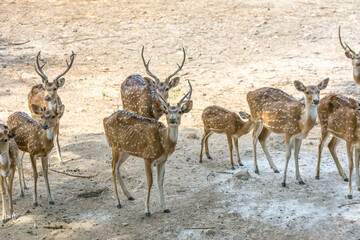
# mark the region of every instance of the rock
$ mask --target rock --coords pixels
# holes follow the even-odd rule
[[[128,226],[129,224],[125,222],[121,224],[124,226]]]
[[[213,236],[218,232],[214,229],[208,229],[210,230],[206,230],[205,233],[206,236]]]
[[[188,134],[187,138],[190,139],[194,139],[198,140],[199,138],[195,133],[192,133]]]
[[[248,180],[251,176],[247,170],[242,170],[238,172],[233,175],[233,179],[234,178],[242,180]]]
[[[36,75],[32,74],[30,74],[25,72],[21,74],[21,78],[23,79],[27,79],[36,78]]]

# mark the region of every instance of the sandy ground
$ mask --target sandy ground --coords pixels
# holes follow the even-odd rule
[[[32,172],[28,156],[24,159],[26,180],[29,187],[24,198],[20,197],[17,175],[14,188],[15,209],[18,219],[0,226],[0,235],[12,239],[209,239],[360,239],[360,193],[354,189],[353,200],[346,200],[347,185],[340,177],[327,149],[323,153],[320,180],[315,180],[319,126],[315,126],[303,143],[300,155],[300,170],[306,186],[298,185],[295,179],[293,158],[289,164],[288,185],[283,189],[280,184],[285,160],[283,137],[274,135],[270,140],[270,151],[281,173],[276,174],[271,170],[263,153],[259,150],[260,175],[254,174],[250,134],[240,139],[240,153],[245,166],[230,171],[228,147],[224,135],[213,135],[210,140],[213,160],[199,164],[200,139],[202,132],[201,112],[207,106],[216,104],[233,111],[243,110],[248,112],[246,92],[264,86],[278,87],[300,99],[301,95],[291,83],[297,79],[307,84],[316,84],[326,77],[330,77],[329,87],[321,94],[340,93],[358,99],[359,87],[352,81],[352,66],[338,43],[337,28],[341,25],[344,39],[355,49],[359,49],[359,5],[357,1],[292,1],[256,0],[246,3],[239,1],[72,1],[14,1],[4,0],[0,4],[0,122],[5,122],[8,116],[15,111],[29,112],[27,105],[27,95],[32,85],[42,82],[32,67],[37,52],[41,50],[43,58],[49,63],[44,72],[52,79],[65,69],[65,60],[73,50],[77,54],[73,68],[66,74],[66,83],[58,92],[66,106],[66,112],[61,121],[61,146],[66,165],[59,164],[54,151],[51,158],[51,167],[71,173],[96,176],[89,179],[70,177],[50,171],[49,179],[56,205],[47,204],[43,177],[38,178],[39,207],[32,207]],[[187,58],[184,69],[179,74],[182,79],[180,85],[170,93],[170,102],[175,103],[187,89],[187,78],[193,83],[194,109],[183,117],[177,149],[167,162],[165,181],[165,200],[172,213],[162,213],[158,199],[157,185],[153,186],[150,218],[144,216],[146,185],[143,160],[131,158],[122,166],[124,180],[136,200],[131,202],[121,195],[123,209],[117,209],[115,204],[110,163],[111,155],[103,134],[102,119],[121,107],[120,85],[127,76],[134,73],[145,75],[139,51],[144,44],[146,58],[152,58],[151,71],[163,79],[172,73],[182,58],[181,47],[186,48]],[[348,166],[343,142],[338,148],[339,156],[348,176]],[[241,170],[248,170],[251,176],[247,181],[234,178],[233,174]]]

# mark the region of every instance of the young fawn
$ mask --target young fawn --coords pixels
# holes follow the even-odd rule
[[[145,215],[150,217],[149,202],[151,189],[153,180],[152,173],[152,164],[156,162],[157,166],[158,183],[160,198],[160,203],[166,214],[171,211],[165,206],[164,199],[163,187],[165,168],[165,163],[170,155],[175,151],[175,147],[178,139],[178,129],[181,122],[182,115],[191,111],[192,107],[191,93],[192,93],[190,82],[190,90],[176,106],[172,106],[156,91],[157,100],[156,102],[158,110],[163,112],[166,116],[168,127],[166,127],[160,122],[154,119],[142,117],[132,113],[124,111],[118,111],[103,120],[106,139],[112,151],[112,170],[115,195],[117,203],[117,207],[121,209],[121,206],[118,194],[117,181],[118,180],[124,194],[129,200],[134,200],[124,183],[120,173],[120,166],[126,161],[129,156],[139,157],[144,159],[148,190],[146,202]]]
[[[267,140],[271,132],[284,134],[285,138],[286,158],[282,186],[286,187],[286,176],[288,164],[291,154],[291,144],[294,143],[294,154],[296,170],[296,179],[301,184],[305,184],[301,178],[299,168],[298,158],[301,145],[302,139],[306,138],[309,132],[315,125],[317,114],[317,106],[319,103],[319,92],[327,87],[329,79],[325,79],[316,86],[312,85],[306,87],[299,81],[294,82],[295,88],[299,91],[304,93],[305,97],[305,105],[293,97],[278,89],[270,88],[262,88],[252,91],[247,94],[247,99],[251,113],[252,119],[254,123],[253,138],[254,163],[255,173],[259,173],[257,162],[256,149],[257,140],[259,140],[271,167],[276,173],[278,171],[267,149]]]
[[[240,158],[238,146],[238,138],[250,132],[253,128],[253,124],[250,118],[251,118],[247,113],[240,111],[239,115],[226,109],[216,106],[210,106],[205,108],[202,115],[202,119],[204,124],[204,133],[201,141],[200,162],[201,164],[202,162],[203,147],[205,142],[205,152],[208,159],[212,159],[209,152],[208,144],[208,140],[212,133],[223,133],[227,135],[228,142],[230,154],[230,160],[231,168],[234,169],[233,156],[232,152],[233,148],[233,140],[235,147],[236,151],[239,165],[243,166]],[[250,119],[246,122],[242,121],[241,118],[246,119]]]
[[[10,214],[12,219],[14,220],[16,219],[13,206],[12,191],[13,181],[16,169],[16,165],[18,164],[18,150],[15,142],[13,138],[14,138],[16,130],[15,128],[9,129],[7,125],[0,124],[0,179],[2,202],[2,222],[4,223],[7,221],[6,202],[5,196],[8,195],[8,200],[10,207]]]
[[[54,146],[54,128],[57,122],[57,119],[60,114],[63,114],[64,108],[60,108],[59,112],[54,108],[48,111],[46,107],[42,108],[36,105],[32,105],[32,109],[36,115],[37,114],[41,116],[41,121],[37,122],[25,113],[21,112],[16,112],[9,116],[7,123],[10,128],[17,127],[17,133],[14,139],[18,147],[21,151],[29,153],[33,170],[34,184],[34,193],[33,202],[34,206],[38,206],[37,195],[37,181],[38,175],[36,165],[36,159],[40,156],[45,181],[48,199],[50,204],[54,204],[51,194],[48,178],[48,165],[49,155]]]

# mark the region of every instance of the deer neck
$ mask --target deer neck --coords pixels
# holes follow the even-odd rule
[[[3,177],[6,177],[7,175],[7,170],[10,168],[10,164],[9,151],[7,151],[1,154],[0,155],[0,172]]]
[[[250,132],[253,128],[253,126],[254,126],[252,121],[248,120],[247,122],[243,122],[243,123],[242,127],[239,126],[238,130],[238,134],[236,135],[240,136],[244,134],[246,134]]]
[[[165,148],[166,152],[171,154],[175,149],[176,143],[177,145],[178,135],[178,126],[168,126],[167,131],[166,140],[166,144]]]
[[[315,105],[306,103],[301,115],[302,134],[306,136],[310,130],[314,127],[316,121],[317,115],[317,106]]]
[[[360,85],[360,68],[356,67],[354,67],[353,73],[353,77],[356,83]]]
[[[54,131],[54,127],[51,127],[51,128],[44,130],[42,128],[40,135],[40,142],[44,144],[46,149],[49,148],[51,149],[53,146]]]

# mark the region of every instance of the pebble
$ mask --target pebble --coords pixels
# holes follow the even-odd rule
[[[210,230],[206,230],[205,233],[206,236],[214,236],[215,235],[217,231],[213,229],[208,229]]]
[[[234,178],[242,180],[247,180],[251,177],[250,173],[246,170],[240,170],[240,171],[234,174],[233,177]]]

